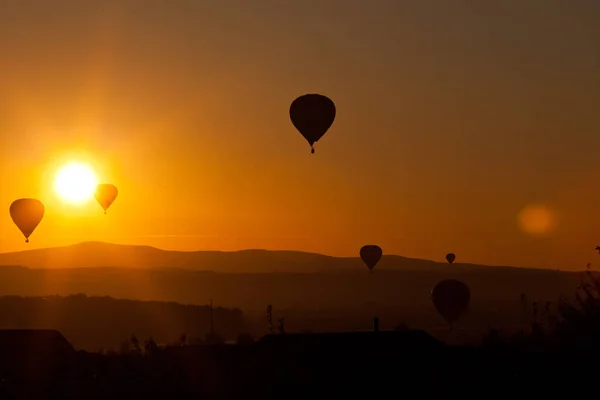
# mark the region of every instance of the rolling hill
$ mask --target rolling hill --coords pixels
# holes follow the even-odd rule
[[[272,304],[278,315],[285,315],[291,330],[341,330],[363,329],[374,313],[382,318],[382,325],[395,323],[400,319],[422,327],[434,327],[443,322],[430,301],[430,290],[441,279],[456,278],[465,282],[471,289],[470,315],[463,321],[470,326],[511,326],[523,320],[520,299],[523,292],[531,302],[535,301],[541,305],[551,301],[554,309],[560,296],[572,296],[580,282],[580,274],[574,272],[465,264],[451,264],[388,255],[384,257],[373,273],[369,274],[359,258],[342,258],[302,252],[253,250],[233,252],[176,252],[141,246],[127,246],[102,243],[82,243],[71,246],[0,254],[0,295],[43,296],[85,293],[89,296],[109,296],[121,299],[175,302],[186,304],[207,304],[211,299],[218,306],[239,308],[244,311],[247,321],[257,321],[257,333],[264,329],[264,311],[267,304]]]
[[[234,252],[215,252],[211,251],[185,252],[166,251],[150,247],[89,242],[69,246],[0,254],[0,293],[22,295],[73,294],[78,293],[144,300],[174,301],[183,303],[204,304],[211,298],[222,305],[247,309],[262,309],[266,303],[273,302],[281,306],[301,309],[320,308],[358,307],[369,302],[387,306],[429,307],[429,291],[439,280],[451,277],[461,279],[471,287],[473,299],[490,303],[514,302],[523,291],[536,298],[554,301],[561,295],[572,295],[579,282],[579,273],[549,270],[462,264],[451,264],[390,255],[384,257],[373,273],[369,274],[359,258],[343,258],[292,251],[249,250]]]
[[[0,265],[18,265],[36,269],[117,267],[122,268],[147,269],[177,268],[198,271],[212,271],[222,273],[321,273],[345,271],[353,271],[365,272],[366,268],[358,257],[333,257],[319,254],[296,251],[246,250],[231,252],[207,251],[169,251],[147,246],[139,246],[121,245],[97,242],[85,242],[69,246],[31,250],[9,253],[0,253]],[[456,272],[486,269],[502,269],[515,267],[496,267],[457,263],[450,266],[444,262],[439,262],[417,259],[413,259],[395,255],[384,255],[375,270],[452,271]]]

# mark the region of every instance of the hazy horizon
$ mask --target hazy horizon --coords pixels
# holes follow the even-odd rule
[[[94,241],[151,246],[172,250],[290,249],[354,258],[363,244],[379,244],[386,254],[441,261],[445,252],[457,253],[457,262],[580,270],[592,259],[600,234],[598,171],[600,80],[600,2],[588,0],[574,2],[530,0],[444,2],[440,0],[372,0],[271,1],[129,0],[96,3],[67,0],[40,2],[0,1],[0,66],[3,82],[0,91],[0,205],[6,210],[15,198],[38,197],[46,206],[46,214],[27,245],[6,211],[0,221],[0,251],[8,252]],[[91,164],[100,182],[115,183],[120,195],[105,215],[93,199],[70,205],[54,192],[56,172],[70,160]],[[311,154],[309,146],[290,123],[288,108],[296,96],[314,92],[328,95],[337,105],[336,121]]]
[[[133,245],[125,243],[114,243],[98,241],[85,241],[62,246],[40,247],[15,251],[0,251],[0,256],[7,256],[23,254],[38,251],[46,251],[49,258],[36,259],[44,263],[49,263],[53,265],[49,267],[31,266],[20,263],[7,263],[0,259],[0,266],[19,265],[33,269],[69,269],[82,267],[87,268],[141,268],[154,269],[153,265],[143,266],[147,259],[135,255],[140,253],[132,253],[126,250],[156,250],[165,254],[172,253],[193,255],[198,254],[245,254],[259,262],[261,257],[270,253],[291,255],[291,257],[273,259],[267,256],[268,263],[275,261],[278,266],[276,271],[269,271],[269,267],[259,273],[286,273],[286,268],[291,267],[287,272],[294,273],[309,273],[351,271],[360,273],[365,271],[366,266],[359,254],[347,256],[339,256],[322,253],[305,251],[294,249],[277,249],[253,248],[233,250],[203,249],[171,250],[155,246],[143,245]],[[443,269],[454,272],[454,267],[462,265],[477,267],[506,268],[510,269],[515,268],[549,271],[580,272],[590,268],[593,272],[599,269],[594,265],[571,269],[560,269],[544,267],[526,267],[517,265],[477,263],[462,259],[456,261],[450,266],[443,256],[435,259],[412,257],[401,254],[383,254],[383,258],[398,257],[405,265],[401,267],[387,262],[380,262],[375,270],[397,271],[407,267],[411,270],[427,272],[429,268],[422,263],[433,263],[443,265]],[[227,271],[221,271],[219,267],[223,262],[236,264],[240,262],[244,263],[243,259],[224,259],[219,261],[216,267],[212,266],[208,269],[196,269],[193,259],[170,260],[176,265],[161,264],[160,268],[185,269],[213,272],[230,272],[231,266],[228,266]],[[326,263],[327,260],[359,260],[357,264],[352,266],[336,264],[330,271],[325,264],[314,270],[314,266],[322,261]],[[109,264],[93,261],[91,267],[85,260],[86,256],[90,260],[95,260],[99,257],[104,260],[108,260]],[[242,266],[233,268],[238,273],[255,273],[258,271],[245,271]],[[312,263],[311,267],[303,271],[303,266],[309,266],[305,262]],[[320,257],[306,259],[303,255]],[[205,260],[199,260],[210,265],[211,261]],[[53,250],[58,257],[52,257]],[[63,260],[68,265],[60,265]],[[81,252],[81,249],[91,253]],[[295,254],[300,258],[293,258]],[[74,263],[74,259],[81,260]],[[74,253],[70,251],[80,251]]]

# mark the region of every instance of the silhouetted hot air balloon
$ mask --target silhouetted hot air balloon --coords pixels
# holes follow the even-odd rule
[[[454,322],[465,312],[470,301],[470,291],[467,285],[460,281],[452,279],[448,279],[439,282],[432,290],[431,295],[434,305],[440,315],[450,324]]]
[[[41,221],[43,219],[45,208],[42,202],[36,199],[28,198],[23,198],[14,201],[10,206],[9,210],[12,220],[26,238],[26,243],[29,243],[29,238]]]
[[[448,253],[445,258],[446,258],[447,262],[451,264],[454,262],[456,257],[454,253]]]
[[[104,210],[105,215],[108,208],[109,208],[116,198],[118,194],[118,190],[115,185],[109,184],[98,184],[95,194],[95,197],[97,201],[102,207]]]
[[[314,153],[313,145],[324,135],[331,126],[334,121],[336,114],[336,108],[334,102],[326,96],[318,94],[305,94],[295,99],[292,103],[289,111],[291,120],[296,129],[299,131],[308,142],[311,147],[311,153]]]
[[[360,250],[360,256],[363,261],[366,265],[371,272],[382,257],[382,250],[379,246],[375,245],[364,245]]]

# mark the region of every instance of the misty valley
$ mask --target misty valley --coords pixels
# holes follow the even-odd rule
[[[374,316],[379,317],[381,329],[419,328],[450,341],[480,341],[483,333],[494,327],[514,331],[531,324],[531,311],[524,308],[522,296],[526,296],[528,303],[546,304],[550,313],[561,296],[573,296],[580,280],[579,273],[519,268],[440,263],[385,255],[377,271],[369,275],[358,259],[330,257],[300,252],[249,251],[232,253],[188,252],[170,252],[146,247],[122,246],[103,243],[86,243],[69,247],[0,254],[0,262],[5,265],[0,268],[0,328],[58,329],[75,347],[91,351],[118,349],[132,334],[144,340],[151,338],[158,344],[171,344],[184,335],[190,340],[204,341],[213,323],[214,332],[227,341],[236,341],[241,334],[258,338],[270,332],[265,309],[271,304],[274,322],[282,318],[286,333],[371,330]],[[436,282],[447,277],[459,278],[471,287],[471,303],[467,313],[456,326],[461,335],[448,336],[447,325],[431,304],[430,293]],[[214,304],[211,322],[209,302]]]

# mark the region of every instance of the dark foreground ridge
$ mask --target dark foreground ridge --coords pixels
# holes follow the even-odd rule
[[[590,360],[595,358],[595,352],[580,352],[546,348],[541,350],[528,345],[528,350],[507,346],[457,347],[445,345],[419,330],[308,334],[270,334],[253,344],[176,346],[159,347],[147,342],[143,350],[120,354],[101,354],[76,351],[57,330],[1,330],[0,335],[0,398],[83,398],[87,399],[126,398],[188,398],[255,399],[277,398],[294,399],[339,398],[361,395],[393,397],[399,396],[468,395],[483,398],[501,393],[512,394],[531,389],[537,393],[568,388],[572,394],[578,383],[596,375],[596,367],[590,368]]]

